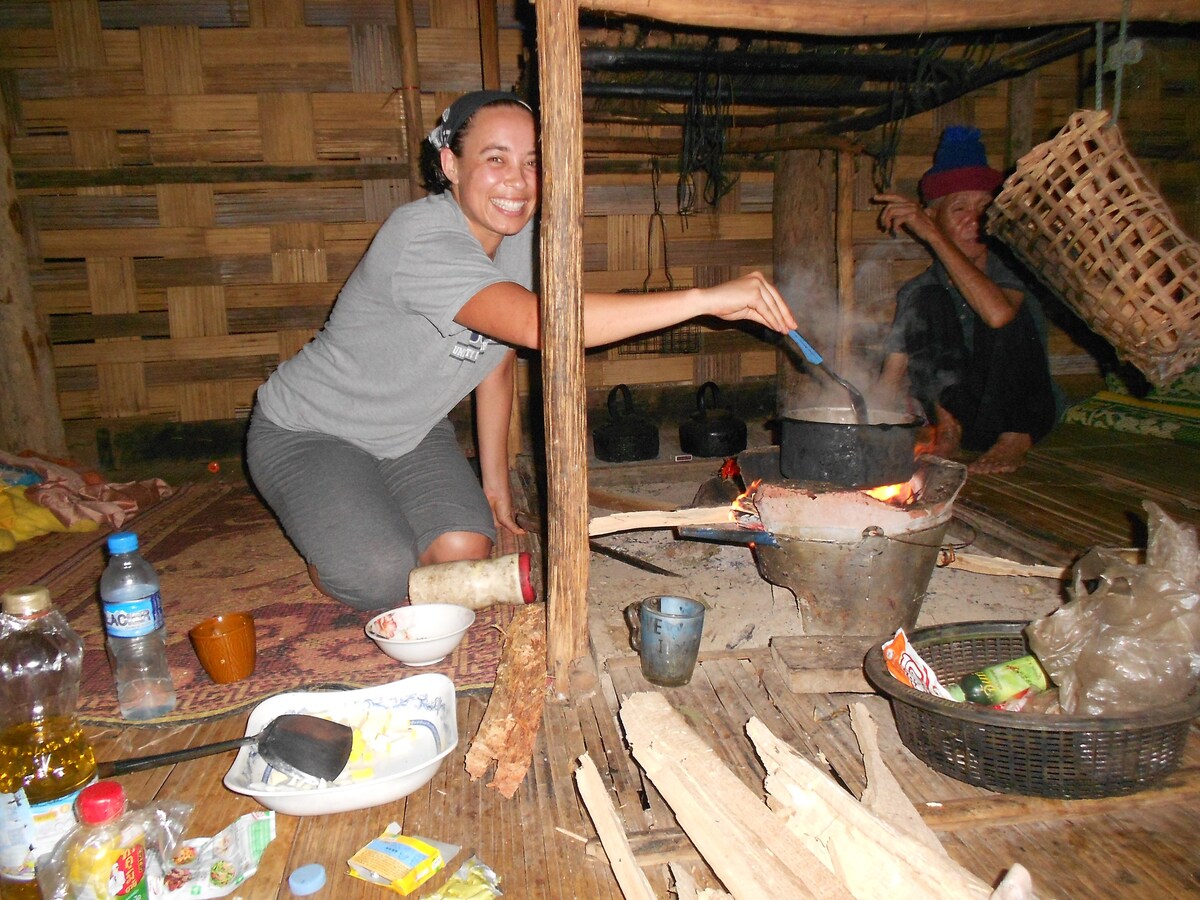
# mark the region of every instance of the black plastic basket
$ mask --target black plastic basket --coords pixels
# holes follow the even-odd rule
[[[936,770],[957,779],[995,791],[1066,799],[1089,798],[1130,794],[1155,784],[1180,765],[1192,720],[1200,713],[1200,691],[1187,699],[1135,715],[1105,718],[1008,712],[941,699],[906,686],[887,671],[881,647],[875,645],[866,656],[865,673],[872,684],[890,698],[901,739],[911,752]],[[972,622],[918,629],[907,638],[943,682],[954,681],[979,669],[1030,653],[1021,622]]]

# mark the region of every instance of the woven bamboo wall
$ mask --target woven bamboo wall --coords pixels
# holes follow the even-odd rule
[[[337,292],[386,214],[409,197],[396,11],[394,0],[205,0],[147,4],[68,0],[13,2],[0,3],[0,60],[14,133],[11,151],[19,176],[64,169],[137,171],[146,183],[126,186],[46,187],[22,190],[37,303],[50,317],[63,419],[146,417],[183,421],[232,418],[247,414],[256,388],[280,361],[292,355],[323,323]],[[415,5],[423,121],[430,123],[452,97],[482,84],[477,0],[438,0]],[[498,16],[502,85],[518,81],[523,37],[508,8]],[[361,166],[384,163],[374,170],[387,177],[361,178]],[[155,183],[154,172],[179,183]]]
[[[11,150],[18,177],[115,170],[136,175],[137,184],[21,187],[36,299],[51,321],[62,413],[65,420],[141,418],[184,422],[244,417],[262,380],[319,329],[341,285],[386,214],[409,198],[395,0],[192,0],[186,3],[8,0],[0,4],[0,91],[14,127]],[[748,171],[716,211],[676,216],[674,176],[662,175],[657,219],[650,175],[591,174],[585,181],[585,287],[609,290],[667,287],[713,283],[753,268],[771,272],[771,172]],[[1194,40],[1150,44],[1146,60],[1127,78],[1123,122],[1132,148],[1193,233],[1200,223],[1197,100],[1200,90]],[[657,354],[626,346],[589,353],[588,385],[731,383],[775,377],[774,350],[735,328],[703,328],[687,336],[698,352]],[[855,204],[854,349],[867,356],[876,351],[899,283],[925,266],[928,258],[910,241],[887,239],[876,227],[871,170],[863,161]],[[420,0],[415,5],[424,122],[429,123],[451,98],[482,83],[477,0]],[[894,187],[912,192],[944,124],[969,121],[981,127],[993,161],[1004,159],[1008,90],[1002,83],[903,125]],[[1084,97],[1075,60],[1039,72],[1034,90],[1034,140],[1051,135]],[[517,83],[524,39],[511,0],[499,0],[501,84]],[[1069,369],[1078,350],[1057,335],[1054,351]]]

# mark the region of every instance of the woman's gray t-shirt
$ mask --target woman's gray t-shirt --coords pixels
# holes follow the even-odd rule
[[[345,284],[323,329],[291,359],[283,363],[258,390],[258,409],[273,423],[288,430],[317,432],[337,436],[379,458],[395,458],[412,450],[436,423],[473,390],[501,362],[508,348],[459,325],[454,318],[471,297],[492,284],[509,281],[533,290],[533,221],[515,236],[504,237],[493,261],[486,255],[451,194],[429,195],[396,209],[382,225],[365,254]]]

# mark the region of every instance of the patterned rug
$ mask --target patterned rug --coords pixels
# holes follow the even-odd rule
[[[182,724],[228,715],[282,691],[367,687],[430,671],[445,673],[460,691],[492,686],[500,654],[500,630],[505,628],[517,608],[501,605],[482,610],[457,650],[439,665],[409,668],[386,657],[366,636],[363,628],[371,616],[321,595],[309,581],[304,563],[261,502],[245,485],[190,485],[138,515],[125,527],[139,534],[142,551],[159,572],[168,632],[168,657],[179,700],[174,714],[144,724]],[[51,534],[19,545],[13,552],[0,556],[0,585],[45,584],[84,642],[85,650],[79,712],[86,724],[122,724],[104,644],[97,585],[105,564],[104,534]],[[214,614],[249,610],[256,621],[257,659],[255,674],[237,684],[221,685],[211,682],[195,656],[186,632],[198,622]]]

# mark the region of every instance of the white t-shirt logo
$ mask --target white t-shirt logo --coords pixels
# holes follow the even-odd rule
[[[487,346],[493,342],[488,338],[476,332],[470,332],[468,337],[459,340],[451,350],[451,356],[462,361],[475,363]]]

